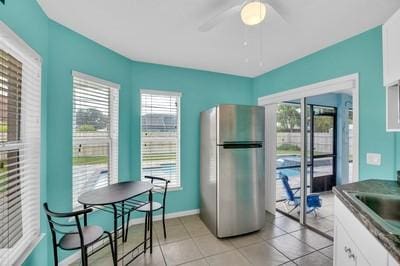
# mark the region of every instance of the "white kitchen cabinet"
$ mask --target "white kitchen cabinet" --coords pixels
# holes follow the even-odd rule
[[[335,228],[335,256],[334,261],[335,259],[335,265],[348,266],[365,265],[369,265],[366,259],[365,259],[356,245],[351,239],[351,238],[340,223],[340,222],[336,221]]]
[[[336,196],[335,198],[335,224],[334,231],[335,229],[334,238],[334,265],[339,266],[355,266],[353,265],[362,266],[367,265],[398,266],[398,264],[384,247],[352,213]]]
[[[383,25],[382,30],[383,57],[384,86],[387,87],[397,82],[400,78],[400,9],[395,14],[390,17],[388,21]]]
[[[356,265],[356,261],[350,257],[351,252],[355,252],[355,246],[344,230],[342,226],[336,221],[335,222],[335,231],[334,240],[335,238],[334,255],[335,265],[351,266],[355,266]]]
[[[395,84],[386,88],[386,129],[389,133],[390,132],[400,131],[400,89],[399,85]]]

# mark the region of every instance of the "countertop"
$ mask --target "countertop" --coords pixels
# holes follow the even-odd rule
[[[382,228],[378,222],[351,200],[350,196],[343,192],[361,192],[382,194],[389,195],[398,195],[400,198],[400,186],[394,181],[372,179],[343,185],[332,188],[334,193],[355,216],[378,240],[400,264],[400,238],[389,234],[386,230]]]

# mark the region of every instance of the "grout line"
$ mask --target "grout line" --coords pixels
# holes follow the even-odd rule
[[[331,260],[332,260],[334,259],[321,252],[322,249],[324,249],[328,248],[332,246],[333,249],[333,244],[332,245],[316,250],[319,252],[323,255]]]

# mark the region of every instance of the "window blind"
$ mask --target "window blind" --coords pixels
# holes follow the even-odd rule
[[[141,91],[141,165],[142,179],[147,175],[165,178],[171,181],[169,187],[181,187],[180,172],[180,94],[171,92],[151,91]]]
[[[109,184],[117,182],[118,170],[118,92],[117,85],[110,85],[107,81],[102,82],[95,78],[74,71],[73,76],[73,186],[72,205],[74,210],[81,206],[77,201],[79,196],[84,192],[109,185]]]
[[[39,237],[40,231],[39,217],[40,209],[40,138],[41,68],[40,57],[32,57],[24,43],[12,33],[6,31],[4,25],[0,25],[0,83],[0,265],[13,265]]]

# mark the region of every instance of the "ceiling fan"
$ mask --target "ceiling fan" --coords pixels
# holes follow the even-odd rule
[[[201,25],[198,30],[202,32],[206,32],[210,30],[225,20],[230,16],[235,15],[240,13],[241,19],[244,24],[251,26],[256,25],[260,23],[264,20],[267,13],[267,8],[273,8],[285,21],[287,18],[287,13],[284,6],[282,4],[282,0],[247,0],[239,4],[232,6],[229,8],[216,15]]]

